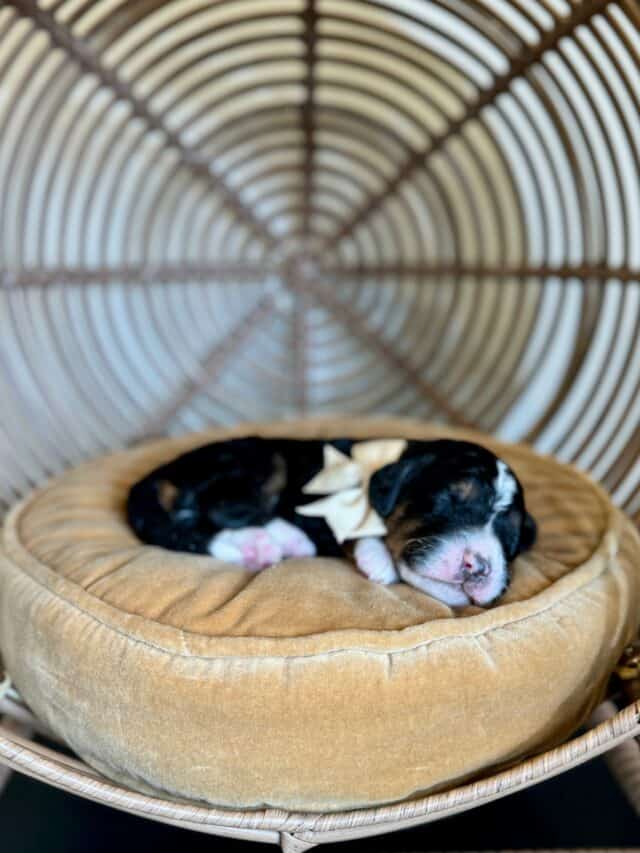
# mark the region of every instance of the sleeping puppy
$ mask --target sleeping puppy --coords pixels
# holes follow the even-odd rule
[[[249,437],[214,443],[189,452],[152,472],[130,490],[127,507],[129,523],[144,542],[174,550],[206,554],[257,571],[286,557],[343,556],[348,553],[362,572],[373,581],[387,584],[402,580],[451,606],[488,605],[501,596],[509,584],[511,560],[535,543],[536,524],[525,508],[522,486],[511,469],[487,449],[473,443],[449,440],[409,441],[397,461],[376,471],[368,484],[369,502],[387,526],[385,538],[367,537],[340,546],[324,518],[303,516],[295,509],[311,499],[302,489],[323,467],[323,441]],[[355,441],[339,438],[328,442],[348,456]]]

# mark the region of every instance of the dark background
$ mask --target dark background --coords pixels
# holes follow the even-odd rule
[[[320,847],[320,851],[342,853],[371,852],[486,850],[510,848],[638,847],[640,843],[640,823],[609,772],[603,759],[596,759],[556,778],[511,796],[458,816],[399,833]],[[217,851],[224,853],[269,853],[278,848],[190,832],[131,816],[64,793],[15,773],[0,800],[0,852],[13,853],[99,853],[108,851],[140,853],[169,849],[195,853]]]

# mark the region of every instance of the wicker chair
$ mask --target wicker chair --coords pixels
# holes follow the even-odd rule
[[[3,254],[0,271],[0,504],[3,508],[48,476],[90,455],[153,435],[236,421],[333,412],[406,414],[494,431],[509,439],[523,439],[593,472],[631,515],[640,521],[640,9],[637,0],[223,0],[6,0],[0,9],[0,224]],[[7,683],[1,692],[0,762],[52,785],[146,817],[206,832],[281,844],[288,851],[428,822],[507,795],[608,751],[610,766],[640,812],[640,706],[629,676],[627,700],[602,704],[587,733],[511,769],[444,793],[381,808],[336,814],[290,814],[275,810],[238,812],[151,798],[113,785],[67,753],[33,740],[45,732]]]

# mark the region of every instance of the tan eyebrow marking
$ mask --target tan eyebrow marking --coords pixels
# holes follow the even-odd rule
[[[465,479],[454,483],[450,487],[451,491],[456,495],[462,499],[465,500],[471,499],[478,491],[477,486],[471,479]]]
[[[416,519],[408,519],[405,517],[406,507],[406,503],[398,504],[390,516],[384,520],[387,528],[387,534],[384,538],[387,548],[395,560],[399,559],[405,546],[414,535],[418,527],[418,523]]]
[[[174,484],[167,480],[162,480],[157,483],[157,490],[159,502],[164,509],[168,511],[173,509],[174,505],[179,493],[179,489]]]
[[[274,470],[272,474],[265,484],[263,488],[266,494],[271,495],[279,494],[283,490],[286,485],[287,479],[287,465],[285,459],[279,454],[274,454],[273,459]]]

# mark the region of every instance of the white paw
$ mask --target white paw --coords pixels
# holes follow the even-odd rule
[[[398,577],[392,557],[385,544],[381,539],[373,537],[366,537],[356,541],[354,549],[354,556],[358,569],[367,577],[374,582],[387,585],[397,581]]]
[[[300,529],[292,524],[280,518],[277,518],[266,524],[265,529],[276,542],[280,545],[284,557],[312,557],[316,555],[316,547],[312,540]]]
[[[283,552],[281,547],[265,529],[260,527],[248,527],[244,528],[223,530],[214,537],[209,544],[209,553],[214,557],[225,562],[238,564],[253,571],[259,571],[280,561],[283,557]]]
[[[441,581],[417,574],[411,570],[402,562],[399,563],[399,572],[401,577],[406,583],[423,592],[435,599],[451,607],[461,607],[468,606],[471,602],[464,590],[459,586],[454,584]]]

